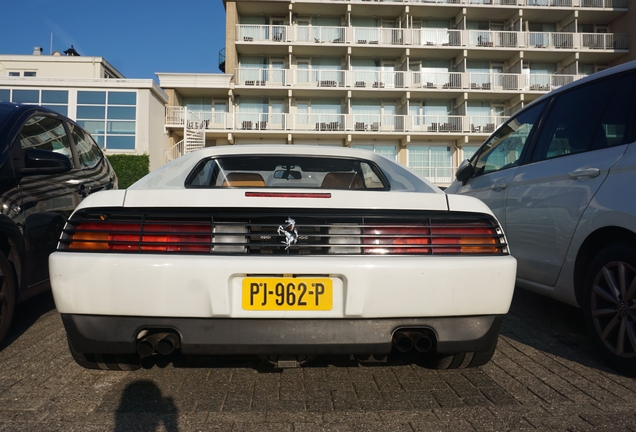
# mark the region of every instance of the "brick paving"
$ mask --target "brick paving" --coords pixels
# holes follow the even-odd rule
[[[302,368],[277,370],[248,357],[219,358],[156,366],[131,372],[86,371],[74,363],[69,354],[62,324],[49,295],[44,295],[18,307],[18,318],[7,339],[0,347],[0,431],[287,431],[294,432],[317,431],[480,431],[507,430],[636,431],[636,380],[619,375],[608,369],[593,348],[579,310],[523,291],[516,293],[510,314],[506,317],[495,356],[490,363],[480,368],[457,371],[431,371],[417,365],[393,360],[386,364],[362,365],[344,358],[319,358]]]

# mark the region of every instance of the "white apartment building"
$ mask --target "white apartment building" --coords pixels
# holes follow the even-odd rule
[[[449,184],[460,161],[472,155],[481,142],[515,111],[551,90],[605,68],[636,58],[636,1],[630,0],[271,0],[226,1],[226,49],[220,65],[226,74],[192,74],[156,73],[169,99],[165,113],[165,127],[170,139],[164,156],[166,161],[203,146],[269,143],[351,146],[371,149],[399,161],[441,186]]]
[[[36,46],[32,55],[0,55],[0,101],[43,105],[73,119],[91,133],[106,154],[122,153],[150,155],[150,169],[157,168],[165,163],[166,136],[164,132],[165,105],[168,101],[167,94],[151,79],[127,79],[103,58],[77,55],[63,55],[57,52],[52,55],[44,55],[41,48]]]

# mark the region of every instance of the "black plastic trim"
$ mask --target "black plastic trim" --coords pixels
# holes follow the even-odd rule
[[[62,314],[62,318],[70,345],[77,352],[88,354],[121,354],[134,353],[136,348],[136,336],[140,331],[158,329],[174,331],[181,337],[181,353],[201,355],[246,354],[384,354],[390,352],[393,333],[398,329],[421,328],[431,329],[435,333],[437,353],[448,354],[489,351],[495,347],[504,315],[418,318],[334,319],[271,319],[213,318],[145,317]]]

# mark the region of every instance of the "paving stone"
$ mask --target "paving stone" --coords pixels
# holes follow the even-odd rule
[[[294,423],[293,427],[294,427],[293,431],[296,432],[353,432],[353,425],[346,423]]]
[[[251,357],[240,356],[188,359],[130,372],[87,370],[75,364],[69,354],[61,321],[52,304],[39,318],[28,324],[20,324],[21,314],[16,315],[19,332],[8,335],[9,343],[0,346],[0,431],[114,431],[166,430],[174,425],[181,431],[411,431],[505,430],[636,431],[636,380],[616,374],[603,363],[572,308],[538,297],[519,297],[505,319],[497,350],[491,362],[479,368],[450,371],[429,370],[401,359],[390,359],[383,364],[363,365],[344,357],[321,357],[301,368],[278,370]]]

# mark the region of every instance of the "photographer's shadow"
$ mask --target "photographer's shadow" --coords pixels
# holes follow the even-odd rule
[[[169,432],[178,432],[178,411],[171,397],[162,397],[161,391],[154,382],[147,380],[140,380],[132,383],[126,387],[122,394],[120,404],[116,412],[115,432],[133,431],[148,432],[155,432],[162,422],[165,430]]]

